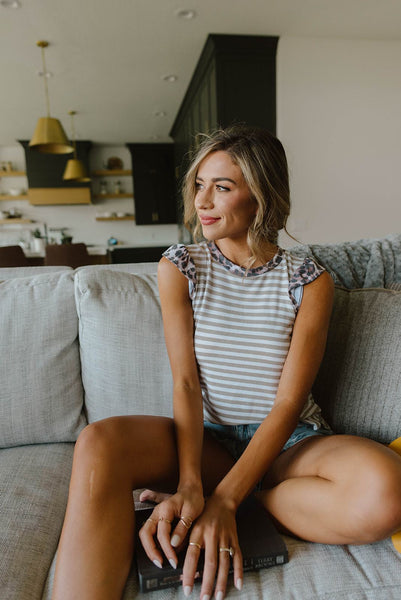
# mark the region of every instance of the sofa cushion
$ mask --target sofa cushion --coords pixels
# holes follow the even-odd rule
[[[40,275],[46,273],[65,271],[72,271],[72,268],[68,266],[29,266],[25,267],[0,267],[0,282],[5,280],[24,277],[36,275]]]
[[[40,600],[49,569],[56,549],[65,513],[74,444],[68,444],[43,444],[4,449],[0,450],[0,582],[1,598],[5,600]]]
[[[157,274],[158,262],[147,262],[145,263],[126,263],[106,264],[90,265],[80,267],[75,270],[78,271],[85,270],[98,271],[107,270],[125,272],[133,274]]]
[[[393,290],[378,288],[348,290],[336,287],[334,305],[325,355],[313,390],[316,399],[322,409],[325,416],[336,432],[365,436],[387,444],[401,434],[401,292]]]
[[[229,576],[226,599],[257,600],[399,600],[401,581],[400,556],[395,550],[390,540],[363,546],[341,546],[308,543],[285,536],[290,560],[286,565],[244,573],[243,590],[239,593],[234,587],[231,575]],[[147,597],[152,600],[176,600],[185,596],[174,587],[152,592],[151,595],[140,593],[134,563],[127,581],[122,600],[132,600]],[[51,591],[54,574],[54,560],[43,596],[43,600],[51,600]],[[198,598],[200,591],[200,586],[197,582],[191,597]]]
[[[83,398],[77,335],[78,325],[74,299],[73,277],[72,272],[57,272],[5,281],[0,284],[0,307],[2,322],[2,330],[0,342],[0,448],[25,444],[74,441],[86,422],[82,412]]]
[[[109,270],[84,269],[77,272],[75,277],[77,309],[79,317],[79,327],[82,375],[85,391],[85,403],[89,422],[115,415],[133,414],[172,415],[171,400],[172,383],[167,353],[165,348],[156,274],[145,274],[137,275]]]

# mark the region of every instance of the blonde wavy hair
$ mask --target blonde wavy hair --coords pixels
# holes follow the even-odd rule
[[[248,230],[248,242],[251,252],[250,266],[257,260],[265,260],[266,244],[276,244],[279,230],[284,229],[287,233],[286,224],[290,210],[290,197],[287,159],[281,142],[266,130],[239,126],[233,126],[229,128],[218,130],[211,134],[202,134],[203,139],[185,177],[183,184],[184,224],[192,234],[195,241],[202,239],[201,226],[195,209],[196,179],[200,163],[209,155],[218,151],[227,152],[234,164],[239,166],[253,199],[257,202],[258,208],[255,218]]]

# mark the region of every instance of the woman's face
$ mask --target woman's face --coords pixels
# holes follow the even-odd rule
[[[196,179],[196,186],[195,207],[202,226],[204,238],[211,240],[220,240],[226,238],[241,242],[246,241],[248,229],[253,221],[257,211],[257,203],[252,197],[239,166],[234,164],[229,154],[224,151],[216,151],[205,158],[200,164]]]

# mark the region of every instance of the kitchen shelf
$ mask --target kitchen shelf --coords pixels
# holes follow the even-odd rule
[[[18,195],[4,194],[0,194],[0,201],[17,200],[28,200],[28,194]]]
[[[96,217],[96,220],[99,221],[120,221],[135,220],[135,216],[131,215],[133,216],[129,216],[119,217],[118,216],[112,217]]]
[[[29,224],[33,223],[33,221],[29,219],[17,218],[9,218],[5,219],[0,219],[0,225],[4,225],[8,224],[12,225],[17,224]]]
[[[19,177],[26,176],[26,172],[22,171],[0,171],[0,178],[5,177]]]
[[[106,194],[97,194],[93,195],[94,200],[95,199],[105,199],[116,198],[114,199],[123,198],[133,198],[133,194],[131,193],[120,193],[118,194],[108,193]]]
[[[132,175],[132,170],[116,169],[112,170],[110,169],[106,169],[104,170],[97,170],[92,173],[93,178],[94,177],[117,177],[128,176]]]

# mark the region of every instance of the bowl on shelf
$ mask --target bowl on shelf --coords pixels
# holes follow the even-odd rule
[[[23,194],[24,192],[24,190],[20,188],[12,188],[10,189],[9,190],[9,194],[12,196],[18,196]]]
[[[123,162],[119,157],[113,156],[107,159],[106,168],[109,170],[119,170],[123,169]]]

